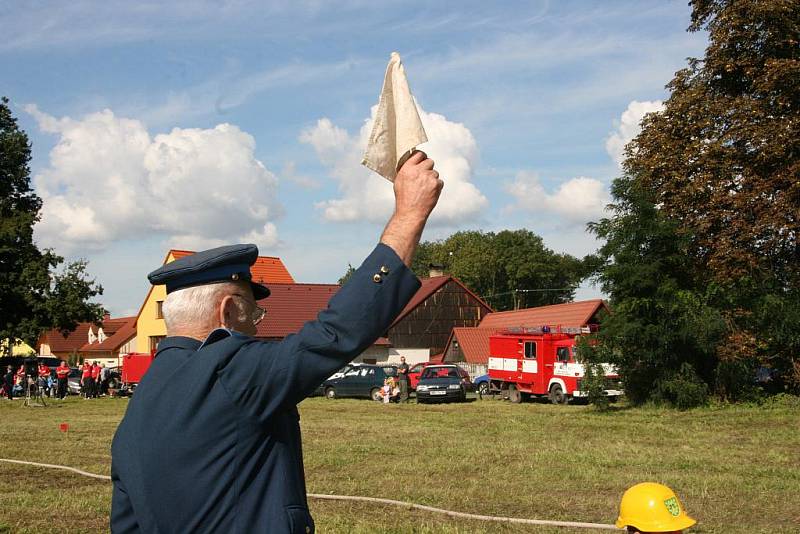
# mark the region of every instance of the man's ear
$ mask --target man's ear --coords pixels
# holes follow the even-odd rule
[[[218,309],[219,315],[219,323],[221,327],[226,328],[233,322],[233,319],[236,315],[236,305],[231,295],[226,295],[221,301]]]

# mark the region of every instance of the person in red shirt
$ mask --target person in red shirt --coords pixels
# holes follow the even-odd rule
[[[101,369],[98,363],[94,362],[91,370],[93,386],[92,396],[95,398],[99,398],[100,386],[100,379]]]
[[[84,362],[81,368],[81,381],[82,391],[84,395],[84,398],[88,400],[91,396],[91,393],[93,389],[93,383],[91,366],[88,362]]]
[[[15,376],[15,386],[20,394],[24,394],[27,389],[27,379],[24,365],[21,365],[18,370]]]
[[[49,367],[43,363],[40,363],[38,367],[38,386],[45,397],[46,396],[50,396],[50,387],[49,380],[51,375],[51,371]]]
[[[70,369],[66,362],[62,360],[60,365],[56,368],[57,384],[57,395],[60,400],[66,397],[68,384],[68,380]]]

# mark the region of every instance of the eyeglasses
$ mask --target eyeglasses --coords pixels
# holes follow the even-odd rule
[[[260,307],[256,302],[251,300],[244,296],[239,294],[231,294],[234,296],[242,298],[243,300],[251,305],[250,317],[249,317],[251,321],[254,326],[258,324],[265,316],[267,312],[266,309]]]

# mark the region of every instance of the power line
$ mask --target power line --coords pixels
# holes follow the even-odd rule
[[[544,289],[517,289],[510,291],[495,294],[487,296],[481,296],[482,299],[487,299],[491,298],[510,294],[515,293],[541,292],[558,291],[568,291],[573,289],[571,288],[548,288]]]

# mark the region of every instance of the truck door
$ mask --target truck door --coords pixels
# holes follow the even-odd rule
[[[548,388],[550,380],[555,373],[555,348],[551,339],[542,340],[542,348],[540,352],[540,359],[543,369],[539,376],[539,380],[537,383],[536,392],[540,394],[544,394],[548,393]]]
[[[523,344],[523,358],[519,362],[520,382],[527,384],[535,384],[539,375],[539,363],[538,359],[539,343],[535,340],[526,340]]]
[[[567,391],[563,393],[572,393],[573,386],[572,385],[575,373],[575,363],[570,363],[572,352],[572,348],[569,344],[565,343],[564,344],[560,344],[555,347],[555,360],[553,363],[553,375],[561,377],[567,386]]]

